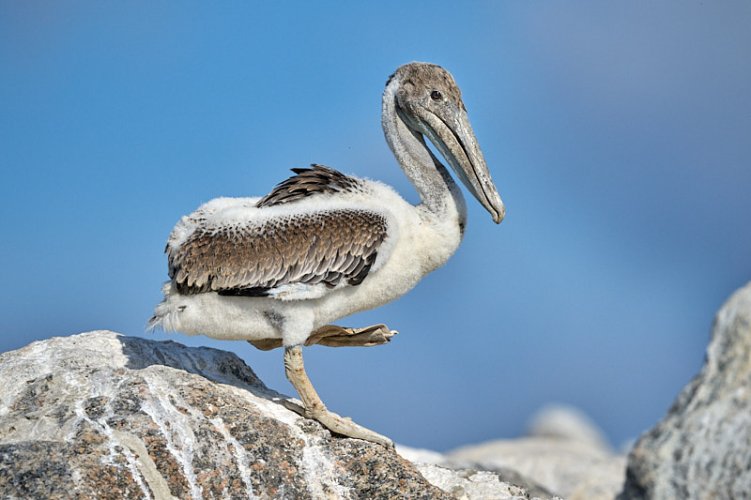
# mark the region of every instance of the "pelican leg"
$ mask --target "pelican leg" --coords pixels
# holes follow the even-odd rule
[[[393,447],[393,442],[386,437],[358,425],[348,418],[344,418],[329,411],[319,397],[305,371],[302,354],[302,346],[285,347],[284,358],[285,372],[288,379],[298,392],[304,406],[303,417],[315,419],[331,431],[337,434],[368,441],[389,447]]]
[[[391,330],[383,323],[362,328],[341,327],[336,325],[326,325],[314,331],[305,342],[306,346],[317,344],[332,347],[354,347],[358,346],[365,347],[380,345],[390,342],[391,338],[399,332]],[[266,351],[282,347],[282,339],[260,339],[247,341],[259,350]]]
[[[335,325],[327,325],[320,328],[313,332],[305,342],[305,345],[311,345],[316,344],[333,347],[354,346],[373,346],[385,344],[390,342],[391,338],[398,333],[396,330],[390,330],[385,324],[379,324],[361,328],[354,328],[342,327]]]

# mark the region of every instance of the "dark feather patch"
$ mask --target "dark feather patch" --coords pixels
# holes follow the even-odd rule
[[[265,297],[269,295],[270,288],[258,287],[250,287],[246,288],[237,288],[221,290],[218,291],[218,295],[227,296],[235,296],[258,297]]]
[[[360,182],[356,179],[345,175],[338,171],[321,165],[314,164],[309,168],[296,168],[292,169],[295,175],[277,185],[270,193],[259,200],[256,206],[260,208],[282,204],[301,199],[313,195],[323,193],[334,193],[355,190],[360,187]]]

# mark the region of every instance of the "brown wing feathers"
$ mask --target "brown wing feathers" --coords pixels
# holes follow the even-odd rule
[[[386,235],[386,220],[381,214],[363,210],[331,210],[276,219],[256,226],[240,228],[235,226],[199,228],[181,245],[168,253],[170,276],[174,281],[180,293],[191,294],[214,291],[227,295],[241,295],[258,296],[267,295],[272,288],[295,283],[312,284],[324,283],[327,287],[335,287],[343,278],[350,285],[359,285],[367,275],[376,258],[378,249]]]

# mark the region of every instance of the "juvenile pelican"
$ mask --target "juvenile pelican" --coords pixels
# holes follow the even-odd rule
[[[389,147],[422,199],[418,206],[410,205],[388,186],[380,182],[352,177],[316,164],[309,169],[294,169],[295,174],[262,198],[216,198],[179,221],[168,238],[167,248],[170,281],[163,288],[164,297],[150,321],[150,326],[190,334],[201,334],[220,339],[243,339],[263,350],[284,346],[285,373],[304,403],[303,415],[315,419],[335,433],[391,445],[391,440],[326,410],[304,371],[302,345],[368,346],[386,343],[395,333],[382,324],[358,329],[335,326],[328,323],[359,311],[380,306],[405,294],[424,276],[445,263],[459,245],[467,219],[463,196],[445,167],[425,144],[428,137],[475,198],[488,210],[497,224],[503,220],[505,211],[471,127],[459,90],[452,76],[440,66],[424,63],[403,64],[387,81],[382,103],[382,125]]]

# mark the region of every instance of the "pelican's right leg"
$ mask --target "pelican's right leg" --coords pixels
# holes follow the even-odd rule
[[[306,346],[316,344],[333,347],[349,347],[364,346],[366,347],[380,345],[390,342],[391,338],[398,333],[396,330],[390,330],[385,324],[379,324],[361,328],[355,328],[343,327],[335,325],[326,325],[314,331],[305,341]],[[261,350],[271,350],[282,346],[282,339],[262,339],[260,340],[248,340],[253,346]]]
[[[393,447],[393,442],[386,437],[356,424],[350,419],[342,417],[327,410],[311,383],[304,368],[301,345],[285,347],[284,358],[285,372],[288,379],[297,391],[304,405],[304,416],[315,419],[330,430],[335,433],[376,443],[389,447]]]
[[[342,327],[335,325],[326,325],[318,329],[311,334],[305,342],[305,345],[311,345],[316,344],[333,347],[352,346],[372,346],[381,345],[390,342],[391,338],[398,333],[396,330],[390,330],[385,324],[379,324],[361,328],[354,328]]]

